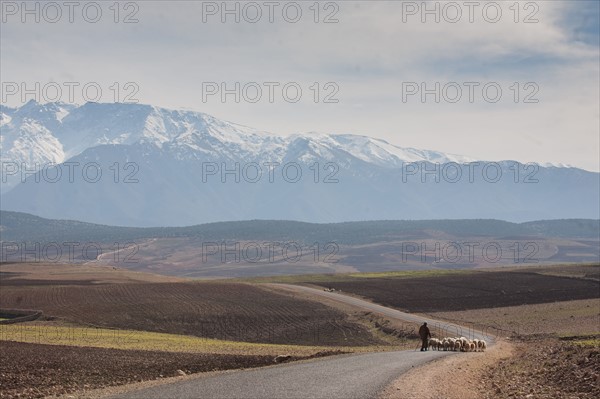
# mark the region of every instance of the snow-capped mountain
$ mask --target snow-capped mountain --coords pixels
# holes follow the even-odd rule
[[[404,162],[428,161],[433,162],[467,162],[475,160],[463,156],[443,154],[438,152],[397,147],[383,140],[363,136],[349,135],[331,135],[316,133],[299,134],[283,137],[236,124],[219,120],[209,115],[197,112],[169,110],[148,105],[87,103],[81,107],[59,103],[39,104],[32,100],[19,109],[2,108],[2,159],[30,164],[51,162],[60,163],[93,147],[106,144],[125,145],[149,144],[157,148],[167,149],[181,159],[186,157],[199,158],[229,158],[241,161],[267,159],[281,162],[290,149],[311,152],[316,156],[332,160],[338,150],[365,162],[384,167],[394,167]]]
[[[81,106],[58,103],[39,104],[32,101],[19,108],[0,107],[0,160],[2,164],[2,209],[23,211],[54,218],[68,218],[109,224],[132,225],[177,225],[226,220],[253,219],[293,219],[319,222],[376,219],[466,218],[497,218],[518,221],[530,219],[570,217],[598,218],[598,174],[567,167],[527,167],[506,161],[492,165],[491,171],[468,157],[395,146],[383,140],[362,136],[313,133],[280,136],[221,120],[199,112],[169,110],[148,105],[87,103]],[[503,177],[494,182],[498,172]]]

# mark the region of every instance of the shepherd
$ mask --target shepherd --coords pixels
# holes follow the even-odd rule
[[[431,339],[431,334],[429,329],[427,326],[427,322],[423,322],[425,323],[420,327],[419,331],[419,335],[422,341],[422,344],[421,351],[425,351],[428,350],[428,342],[430,337]]]

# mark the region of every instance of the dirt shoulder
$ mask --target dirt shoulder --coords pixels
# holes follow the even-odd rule
[[[401,376],[383,391],[379,399],[406,399],[410,398],[431,399],[500,399],[523,398],[558,399],[594,399],[600,397],[600,341],[598,337],[576,337],[565,339],[548,336],[525,336],[509,341],[499,339],[497,344],[485,353],[461,353],[427,364]]]
[[[382,392],[379,399],[406,399],[410,398],[431,399],[480,399],[487,389],[481,377],[488,369],[503,360],[513,356],[516,347],[511,343],[503,340],[497,340],[497,343],[485,352],[463,353],[458,353],[421,366],[403,375],[395,381]]]
[[[598,335],[594,338],[588,337],[562,339],[546,336],[527,336],[515,341],[515,351],[513,357],[501,360],[496,366],[487,370],[483,377],[487,385],[486,394],[480,397],[487,399],[531,398],[542,399],[594,399],[600,397],[600,339]]]

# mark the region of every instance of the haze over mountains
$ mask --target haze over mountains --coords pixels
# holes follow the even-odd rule
[[[183,227],[134,228],[100,225],[75,221],[45,219],[25,213],[0,211],[0,262],[66,262],[103,264],[132,270],[178,276],[211,278],[268,276],[285,274],[371,272],[405,270],[460,269],[564,263],[599,262],[600,220],[580,219],[535,221],[517,224],[498,220],[442,220],[354,222],[319,224],[279,220],[260,220],[214,223]]]
[[[457,155],[399,147],[378,139],[353,135],[300,134],[284,137],[223,121],[202,113],[168,110],[148,105],[87,103],[80,106],[57,103],[40,104],[31,101],[19,108],[0,107],[2,179],[2,209],[30,213],[44,217],[125,226],[180,226],[211,222],[255,219],[294,220],[320,223],[387,219],[499,219],[516,222],[545,219],[578,218],[599,219],[600,174],[570,167],[522,165],[511,161],[492,163]],[[45,167],[49,163],[57,163],[59,167]],[[399,127],[398,142],[402,141]]]

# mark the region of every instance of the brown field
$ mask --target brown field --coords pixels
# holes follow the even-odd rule
[[[0,348],[0,398],[39,398],[52,395],[62,395],[78,391],[80,392],[93,389],[181,375],[178,371],[182,371],[186,374],[231,369],[257,367],[274,364],[274,356],[219,354],[202,354],[144,351],[33,344],[2,341]],[[295,357],[289,360],[299,360]]]
[[[567,301],[493,308],[451,312],[433,312],[429,314],[433,317],[442,320],[446,320],[474,327],[480,330],[493,332],[495,331],[505,336],[550,335],[560,336],[571,335],[588,335],[600,332],[600,297],[594,299]]]
[[[114,255],[106,251],[96,263],[139,271],[194,278],[224,278],[228,277],[243,278],[265,276],[365,272],[378,272],[403,270],[462,269],[472,269],[521,266],[535,264],[577,263],[598,261],[598,240],[580,239],[529,237],[503,237],[455,236],[437,231],[424,230],[408,233],[399,241],[386,241],[360,245],[338,245],[336,251],[324,248],[326,243],[320,243],[319,257],[315,257],[314,248],[305,245],[299,252],[299,257],[293,261],[285,257],[279,247],[273,254],[273,258],[268,257],[266,249],[272,242],[252,242],[253,246],[259,245],[265,251],[255,260],[253,254],[247,254],[242,250],[237,250],[237,260],[231,252],[224,260],[222,250],[212,255],[202,246],[211,244],[196,238],[185,237],[138,240],[135,262],[114,262]],[[499,244],[502,253],[497,261],[492,262],[484,257],[482,247],[489,243]],[[404,246],[415,242],[430,250],[423,259],[421,252],[414,254]],[[435,251],[436,245],[442,247],[457,242],[461,248],[461,253]],[[478,244],[471,257],[466,242]],[[523,250],[516,256],[515,243]],[[249,242],[237,241],[242,249]],[[435,256],[450,258],[436,262]],[[236,248],[231,243],[230,248]],[[534,246],[525,248],[529,244]]]
[[[485,271],[476,272],[414,278],[377,277],[367,278],[335,279],[313,282],[315,284],[358,295],[372,300],[382,305],[404,310],[427,313],[445,311],[455,311],[513,306],[561,301],[598,298],[600,291],[600,281],[592,278],[584,278],[562,277],[529,270],[525,271]],[[600,266],[587,266],[589,274],[595,276]]]
[[[110,266],[116,266],[143,272],[159,273],[174,276],[209,279],[213,278],[248,277],[268,275],[282,275],[316,273],[340,273],[357,271],[339,262],[332,262],[340,259],[336,256],[327,257],[328,253],[321,254],[320,258],[315,259],[314,251],[305,245],[297,251],[295,246],[290,251],[289,256],[285,257],[281,247],[266,249],[274,243],[268,242],[255,242],[235,241],[240,249],[224,257],[221,249],[213,249],[214,243],[208,243],[196,238],[179,237],[181,238],[158,238],[138,242],[135,257],[135,262],[125,262],[115,263],[113,254],[106,252],[94,263]],[[253,251],[245,252],[248,244],[253,248],[259,246],[263,251],[261,255],[256,255]],[[235,244],[231,244],[228,249],[236,249]],[[218,251],[210,255],[211,251]],[[294,244],[301,245],[294,242],[289,243]],[[271,257],[268,251],[272,251]]]
[[[52,346],[21,342],[0,341],[0,397],[41,397],[173,376],[180,370],[189,373],[273,364],[273,354],[283,350],[298,358],[314,356],[321,351],[356,351],[394,348],[400,338],[407,343],[413,339],[402,328],[376,315],[360,312],[344,305],[315,302],[304,296],[284,293],[277,287],[233,281],[205,282],[165,281],[159,276],[88,265],[38,266],[0,265],[0,308],[39,309],[49,321],[30,322],[6,327],[13,328],[38,325],[50,335],[64,326],[94,326],[133,331],[126,337],[136,344],[98,348],[86,347],[87,332],[67,346],[56,340]],[[600,385],[598,362],[598,334],[600,330],[600,265],[564,265],[555,267],[539,267],[460,272],[445,270],[384,274],[297,276],[286,282],[314,284],[361,296],[390,307],[429,314],[436,318],[481,328],[496,327],[518,347],[517,355],[486,371],[486,381],[501,381],[495,385],[480,383],[480,397],[525,397],[529,394],[547,398],[594,397]],[[201,353],[188,352],[190,336],[220,339],[215,348],[199,345]],[[544,385],[546,379],[579,379],[585,383]],[[136,335],[135,331],[158,333],[181,334],[167,337]],[[289,346],[244,348],[255,343],[284,344]],[[566,342],[557,339],[572,335],[581,336],[578,341]],[[159,338],[166,342],[159,350],[156,343]],[[175,354],[173,347],[182,347]]]
[[[39,263],[0,263],[0,284],[10,281],[10,285],[47,285],[60,283],[62,285],[81,285],[138,282],[172,282],[185,281],[180,278],[149,273],[138,272],[111,266],[101,265],[95,263],[81,264]]]
[[[431,316],[469,325],[485,331],[501,333],[513,347],[512,355],[489,366],[477,374],[470,377],[483,381],[476,396],[487,399],[532,398],[563,399],[594,399],[600,397],[600,291],[593,299],[575,300],[449,312],[433,312]],[[597,282],[600,276],[598,267],[576,265],[564,265],[553,267],[536,267],[525,271],[546,275]]]
[[[486,353],[486,358],[473,359],[458,357],[448,358],[422,367],[396,381],[390,389],[386,390],[387,398],[423,397],[432,398],[444,397],[450,399],[500,399],[523,398],[560,399],[594,399],[600,397],[600,291],[591,299],[586,299],[456,311],[428,312],[434,318],[453,322],[499,337],[499,344]],[[562,265],[550,267],[537,267],[515,270],[515,282],[524,274],[536,273],[546,276],[555,276],[598,283],[600,268],[588,265]],[[455,369],[460,379],[441,386],[438,380],[446,378],[449,368]],[[465,387],[464,380],[479,382]]]
[[[84,286],[64,285],[58,280],[52,285],[25,286],[19,279],[16,285],[11,285],[11,279],[2,280],[0,295],[0,308],[43,310],[45,317],[57,317],[71,322],[103,327],[177,334],[236,341],[283,344],[361,346],[381,343],[364,327],[349,320],[347,315],[337,310],[309,300],[294,298],[255,286],[241,283],[149,283],[88,285]]]
[[[597,264],[566,264],[568,265],[544,266],[530,267],[526,268],[516,269],[514,270],[521,271],[532,272],[547,275],[585,279],[600,281],[600,266]]]
[[[595,399],[600,397],[600,341],[596,340],[595,345],[581,345],[577,343],[542,337],[530,337],[515,344],[514,356],[504,359],[492,367],[488,367],[481,378],[484,382],[482,398],[490,399],[529,398],[556,399]]]
[[[0,268],[0,309],[34,309],[44,311],[43,320],[0,326],[0,398],[33,398],[87,391],[96,388],[125,384],[178,375],[178,370],[188,373],[272,365],[277,354],[290,354],[294,360],[337,353],[392,348],[389,341],[382,341],[364,324],[342,311],[305,298],[296,298],[269,288],[243,283],[219,282],[184,282],[180,279],[127,271],[94,265],[2,264]]]

